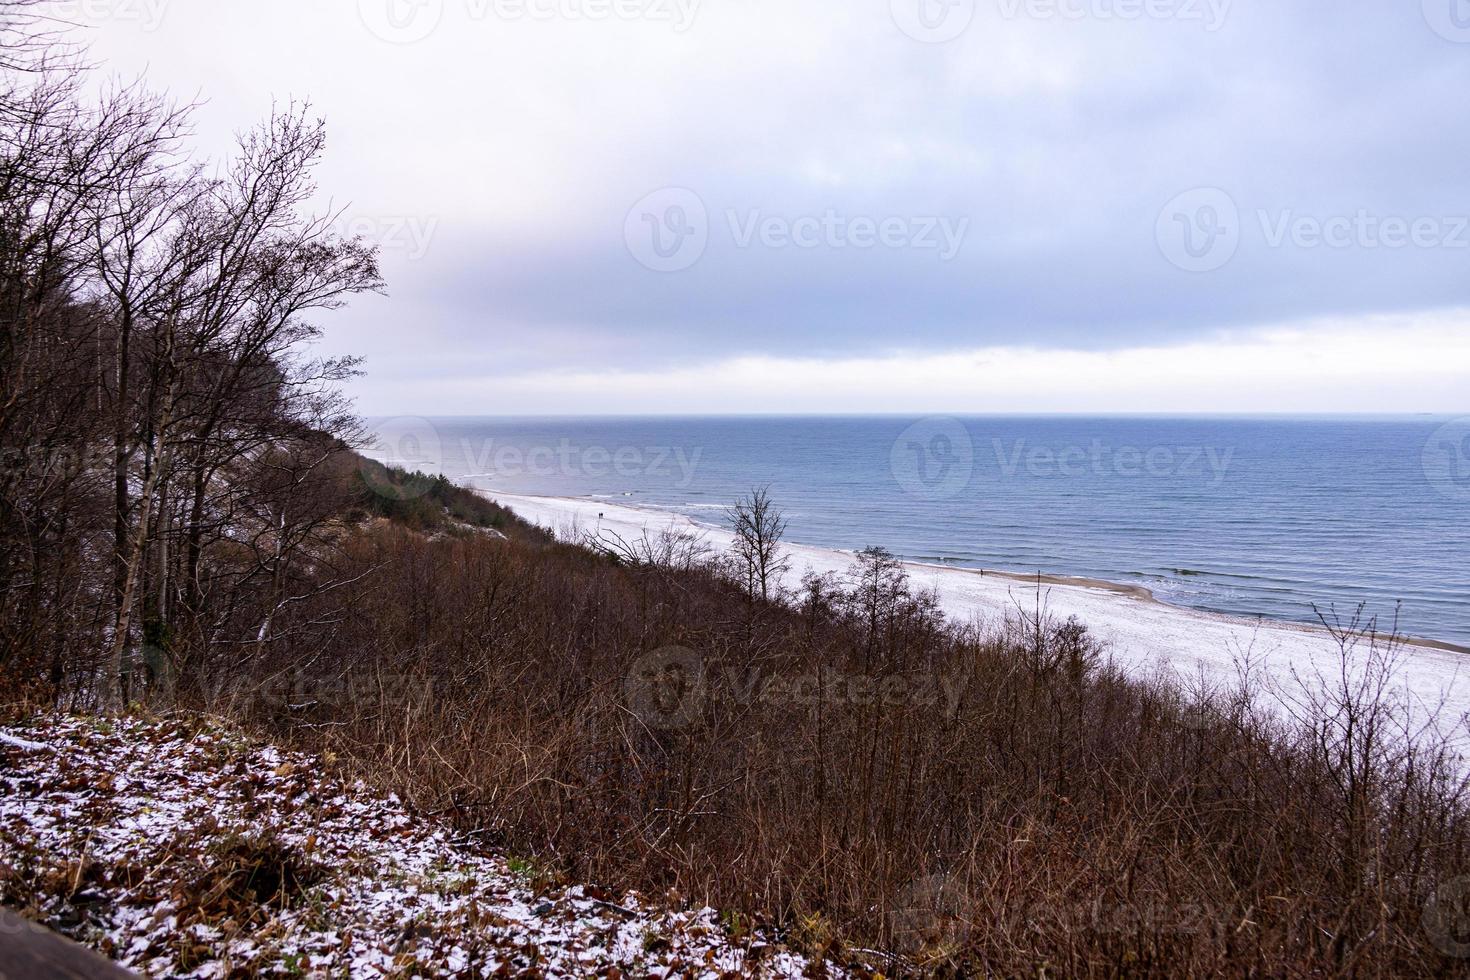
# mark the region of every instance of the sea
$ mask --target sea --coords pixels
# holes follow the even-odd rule
[[[1378,629],[1470,647],[1470,417],[1073,417],[815,417],[398,417],[367,420],[378,438],[369,455],[490,492],[589,498],[680,514],[717,526],[735,498],[763,486],[785,514],[790,541],[851,551],[875,544],[913,561],[1011,572],[1068,575],[1148,587],[1162,602],[1240,616],[1307,622],[1374,619]]]

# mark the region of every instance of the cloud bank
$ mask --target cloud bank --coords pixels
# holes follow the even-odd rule
[[[1168,378],[1245,376],[1247,356],[1260,379],[1297,371],[1268,401],[1285,409],[1432,410],[1453,399],[1434,379],[1470,373],[1452,311],[1470,306],[1470,149],[1462,94],[1470,83],[1470,24],[1454,17],[1456,0],[1404,3],[1244,0],[631,0],[264,0],[248,7],[158,0],[76,0],[99,60],[185,95],[205,94],[199,136],[215,149],[277,99],[309,95],[333,127],[331,158],[322,178],[350,225],[382,244],[392,299],[364,301],[327,324],[332,348],[366,354],[371,375],[356,390],[367,412],[733,410],[777,399],[791,408],[834,411],[905,406],[1015,410],[1222,410],[1262,407],[1233,387],[1169,382]],[[1425,383],[1399,389],[1365,374],[1350,406],[1335,386],[1355,356],[1393,364],[1418,349]],[[1272,339],[1281,323],[1312,323],[1317,342],[1349,345],[1310,359]],[[978,359],[1029,385],[986,376],[981,396],[961,376]],[[1047,375],[1074,379],[1048,403],[1034,396]],[[876,379],[915,391],[864,403]]]

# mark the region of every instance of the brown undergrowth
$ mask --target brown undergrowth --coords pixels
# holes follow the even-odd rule
[[[326,753],[487,843],[553,865],[570,877],[680,896],[726,909],[728,927],[770,922],[798,945],[895,973],[1091,976],[1272,975],[1422,975],[1464,972],[1459,919],[1447,911],[1470,866],[1461,772],[1446,745],[1412,729],[1408,710],[1391,693],[1396,645],[1361,627],[1341,628],[1344,672],[1304,690],[1289,712],[1265,710],[1247,692],[1190,694],[1168,683],[1123,676],[1080,623],[1051,621],[1041,595],[1022,600],[1008,622],[983,629],[948,623],[882,552],[864,553],[848,578],[815,580],[781,602],[756,601],[710,562],[625,559],[531,539],[431,538],[397,526],[373,525],[345,549],[352,567],[379,567],[370,590],[324,647],[252,664],[244,683],[214,687],[207,709],[248,718],[280,737]]]

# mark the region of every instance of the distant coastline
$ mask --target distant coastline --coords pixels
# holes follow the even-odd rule
[[[927,571],[946,575],[963,575],[1033,587],[1039,584],[1053,588],[1080,589],[1151,604],[1187,617],[1247,630],[1266,624],[1277,630],[1295,631],[1321,638],[1330,638],[1330,631],[1322,625],[1266,615],[1254,618],[1202,609],[1168,601],[1146,586],[1135,583],[1121,583],[1097,578],[1045,572],[1031,574],[913,559],[899,555],[906,567],[920,579]],[[681,510],[599,496],[576,497],[568,496],[507,494],[481,490],[483,495],[501,502],[534,523],[537,519],[526,511],[528,501],[561,502],[569,507],[568,516],[587,517],[594,508],[604,513],[623,511],[646,515],[652,519],[683,519],[704,533],[717,534],[722,532],[720,525],[709,523]],[[1470,655],[1470,647],[1438,639],[1379,631],[1382,640],[1392,639],[1407,646],[1456,654]],[[827,552],[835,556],[852,556],[852,551],[792,540],[788,545],[797,555]]]
[[[913,568],[934,568],[1007,579],[1023,584],[1078,587],[1107,592],[1157,604],[1165,608],[1240,626],[1251,626],[1257,623],[1254,619],[1185,606],[1162,599],[1146,586],[1105,581],[1092,578],[1043,573],[1038,576],[1002,571],[910,561],[904,563]],[[1406,645],[1470,655],[1470,647],[1434,639],[1393,633],[1393,639]],[[1329,632],[1322,625],[1266,616],[1260,618],[1282,628],[1294,629],[1321,634]],[[1379,634],[1388,639],[1390,633]]]
[[[1470,577],[1445,557],[1470,551],[1470,526],[1465,525],[1453,473],[1436,470],[1426,453],[1437,445],[1438,420],[1233,420],[1065,418],[936,418],[920,420],[824,417],[820,418],[516,419],[426,419],[382,428],[383,446],[421,454],[421,467],[481,491],[601,500],[687,514],[717,522],[724,506],[754,485],[768,485],[791,523],[787,538],[852,551],[878,543],[914,562],[1090,581],[1147,589],[1163,604],[1242,618],[1315,624],[1315,608],[1349,617],[1361,608],[1387,630],[1470,649]]]

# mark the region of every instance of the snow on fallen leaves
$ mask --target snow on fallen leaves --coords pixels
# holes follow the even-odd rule
[[[322,776],[315,759],[252,743],[229,729],[134,721],[51,719],[21,730],[0,730],[0,900],[148,975],[217,978],[262,975],[322,976],[769,977],[838,976],[843,972],[758,939],[731,940],[711,910],[673,911],[648,907],[633,895],[609,904],[580,886],[537,893],[501,859],[456,846],[444,828],[410,816],[398,800]]]

